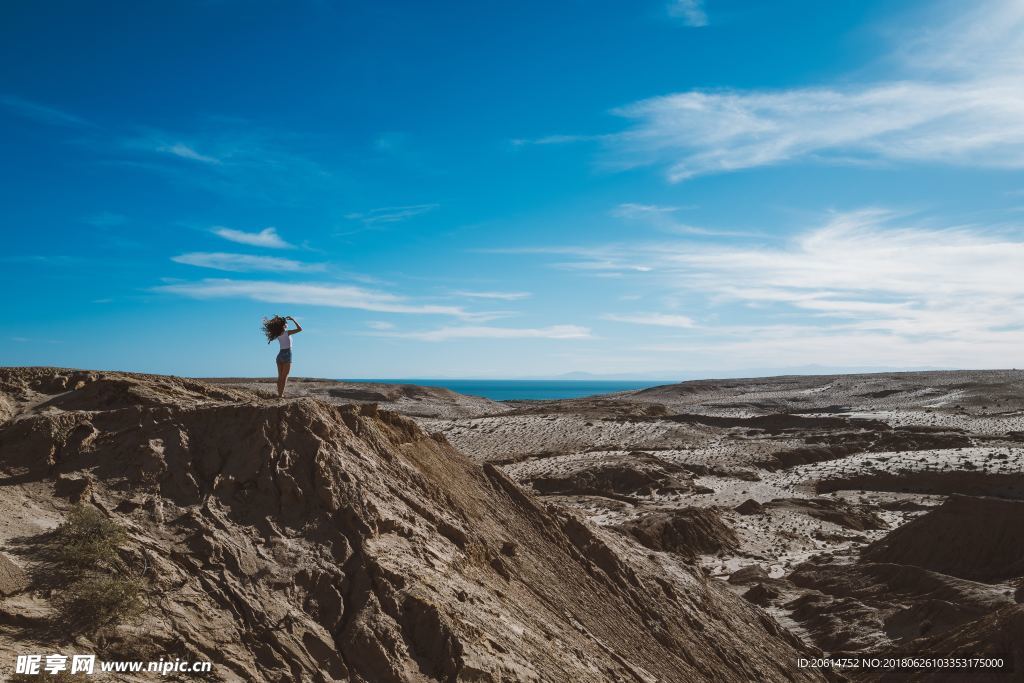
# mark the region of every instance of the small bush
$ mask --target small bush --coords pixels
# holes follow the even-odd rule
[[[99,574],[82,577],[69,584],[57,597],[55,602],[68,626],[74,630],[92,632],[101,628],[129,620],[139,614],[143,607],[144,586],[141,580],[135,578],[105,574]]]
[[[130,573],[130,569],[121,556],[121,550],[128,540],[128,535],[122,526],[93,506],[78,504],[71,508],[64,522],[47,537],[42,555],[46,562],[37,573],[38,584],[55,590],[52,602],[57,609],[60,626],[71,631],[95,634],[98,630],[133,618],[140,612],[144,602],[144,582]]]
[[[77,504],[69,512],[66,520],[55,530],[51,545],[53,560],[65,571],[74,572],[116,566],[118,559],[118,549],[127,541],[127,534],[119,524],[109,519],[95,507]]]

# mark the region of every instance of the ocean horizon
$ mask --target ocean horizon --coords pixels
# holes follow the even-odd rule
[[[667,384],[676,383],[672,380],[559,380],[475,379],[427,379],[419,378],[397,379],[371,379],[361,378],[338,380],[350,382],[368,382],[390,384],[412,384],[445,388],[460,394],[482,397],[497,401],[512,400],[552,400],[578,398],[597,395],[636,390]]]

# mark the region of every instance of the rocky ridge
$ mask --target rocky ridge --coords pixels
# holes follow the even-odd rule
[[[409,419],[371,406],[338,405],[315,398],[269,399],[248,389],[168,377],[37,368],[0,370],[0,486],[0,541],[6,569],[0,606],[0,649],[6,662],[25,649],[74,648],[132,660],[151,652],[214,661],[217,679],[231,681],[680,681],[817,680],[817,673],[793,669],[794,658],[813,652],[758,608],[746,603],[695,567],[640,552],[623,536],[600,528],[561,506],[542,503],[492,464],[480,465]],[[93,506],[128,532],[121,560],[144,580],[147,608],[137,619],[95,633],[68,633],[46,587],[39,583],[39,545],[75,503]],[[25,569],[36,583],[8,579]]]

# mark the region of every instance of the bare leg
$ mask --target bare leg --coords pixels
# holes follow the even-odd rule
[[[284,391],[288,376],[290,372],[291,363],[277,362],[278,370],[277,388],[279,397],[283,397]]]

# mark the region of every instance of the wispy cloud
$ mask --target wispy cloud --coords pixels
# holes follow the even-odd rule
[[[688,316],[677,314],[653,313],[638,313],[636,314],[606,314],[601,317],[606,320],[641,325],[645,325],[680,328],[690,328],[695,326],[694,320]]]
[[[756,235],[750,232],[711,229],[692,225],[679,221],[675,217],[682,207],[632,203],[624,203],[617,206],[612,212],[613,216],[647,225],[661,231],[678,234],[695,235],[702,235],[712,237],[748,237]]]
[[[211,139],[202,139],[208,136],[194,135],[187,136],[163,130],[145,127],[140,127],[135,134],[122,136],[117,142],[117,147],[129,152],[150,154],[156,157],[172,157],[211,166],[218,166],[223,164],[226,156],[231,152],[224,148],[220,155],[198,151],[201,146],[209,147],[220,146],[222,144]],[[187,143],[183,140],[187,138],[191,138]]]
[[[903,76],[897,80],[764,91],[692,91],[644,100],[615,111],[634,122],[632,128],[610,139],[615,165],[668,164],[670,180],[677,181],[701,175],[803,160],[926,162],[1002,168],[1024,168],[1024,90],[1019,85],[1024,75],[1024,6],[1018,0],[991,0],[973,5],[950,4],[958,13],[901,37],[887,59],[891,70]]]
[[[665,352],[701,352],[720,368],[723,359],[774,365],[796,361],[834,364],[837,356],[846,364],[976,366],[982,361],[1014,366],[1024,343],[1024,278],[1020,278],[1020,263],[1024,262],[1024,229],[938,224],[932,219],[878,208],[830,215],[821,225],[786,239],[741,243],[700,243],[683,239],[590,246],[571,255],[558,248],[552,255],[590,268],[606,255],[623,263],[647,263],[651,272],[633,275],[634,283],[662,298],[688,302],[702,311],[700,326],[670,310],[605,316],[606,320],[678,327],[685,340],[660,343],[653,339],[643,348]],[[740,328],[735,321],[750,319],[758,322]],[[562,259],[549,265],[565,268]]]
[[[463,297],[485,299],[510,301],[521,300],[531,297],[531,293],[519,291],[515,292],[489,291],[468,291],[460,290],[454,292],[454,295]]]
[[[555,325],[541,328],[514,328],[483,326],[462,326],[444,327],[432,330],[413,332],[389,333],[385,336],[397,337],[436,342],[458,339],[556,339],[560,340],[589,338],[592,334],[588,328],[575,325]]]
[[[889,50],[880,60],[894,77],[871,80],[844,78],[835,83],[776,90],[695,90],[646,99],[619,108],[612,112],[632,122],[626,131],[593,135],[559,134],[531,140],[516,140],[515,144],[558,144],[585,141],[600,141],[608,151],[604,164],[614,169],[651,165],[667,165],[669,179],[674,182],[699,176],[800,161],[843,163],[927,163],[1013,169],[1024,168],[1024,71],[1024,4],[1017,0],[986,0],[975,3],[929,3],[930,16],[916,16],[901,22],[915,28],[896,34]],[[669,11],[695,27],[707,23],[700,0],[675,0]]]
[[[171,181],[196,187],[221,195],[245,199],[250,202],[278,204],[294,204],[314,194],[337,188],[338,179],[315,160],[316,141],[307,136],[292,134],[287,131],[267,129],[244,120],[216,118],[209,118],[188,130],[173,131],[141,126],[125,132],[83,140],[81,144],[88,145],[107,158],[98,161],[108,165],[128,167],[158,174]]]
[[[670,15],[683,21],[687,26],[696,27],[702,27],[708,25],[708,18],[704,8],[703,0],[672,0],[668,9]]]
[[[196,299],[245,299],[278,304],[295,304],[367,310],[386,313],[446,315],[473,320],[474,314],[460,307],[436,305],[416,302],[394,294],[355,286],[326,283],[294,283],[275,281],[257,281],[222,279],[207,279],[197,282],[173,283],[156,287],[155,291],[169,293]]]
[[[365,212],[355,212],[347,214],[345,218],[351,220],[358,221],[368,226],[374,226],[405,221],[434,210],[439,206],[435,203],[425,204],[376,208]]]
[[[216,226],[212,229],[213,233],[227,240],[237,243],[260,247],[280,249],[290,249],[295,247],[281,238],[274,227],[268,227],[255,233],[238,230],[221,226]]]
[[[615,243],[606,245],[530,247],[486,248],[473,250],[479,253],[533,255],[552,255],[565,257],[569,260],[561,260],[550,264],[555,268],[586,272],[599,276],[620,276],[626,273],[648,273],[654,269],[650,262],[632,243]]]
[[[324,264],[312,264],[284,258],[232,253],[214,252],[193,252],[172,257],[172,261],[183,264],[225,271],[240,272],[310,272],[325,270]]]
[[[900,82],[849,88],[812,88],[773,92],[692,92],[651,99],[620,109],[618,113],[637,122],[634,128],[617,139],[615,146],[620,162],[628,165],[669,162],[669,180],[678,181],[700,175],[750,168],[815,157],[819,158],[931,162],[1010,168],[1024,168],[1024,92],[1011,81],[993,79],[951,83]]]
[[[516,138],[509,141],[513,147],[556,145],[572,143],[601,141],[609,137],[606,135],[579,135],[558,134],[542,136],[537,138]]]
[[[653,270],[652,266],[640,265],[627,265],[621,262],[613,260],[595,260],[593,261],[587,261],[565,262],[555,264],[555,266],[562,269],[586,271],[598,277],[620,277],[629,271],[645,273]]]
[[[1019,276],[1019,265],[1024,255],[1024,240],[1009,233],[968,228],[905,227],[898,224],[900,215],[878,209],[836,215],[821,228],[807,232],[780,247],[737,247],[679,248],[664,254],[666,270],[676,275],[677,285],[756,305],[773,305],[802,310],[817,317],[845,320],[844,328],[914,335],[952,335],[1024,326],[1024,283]]]
[[[222,160],[212,156],[200,153],[190,146],[179,142],[171,144],[157,146],[155,151],[166,153],[181,158],[211,164],[221,164]]]
[[[681,207],[633,203],[621,203],[612,212],[614,216],[625,218],[646,218],[655,217],[659,218],[672,215],[679,211]]]
[[[384,321],[369,321],[366,325],[372,329],[380,331],[391,330],[395,328],[395,325],[392,323]]]
[[[52,107],[34,102],[12,95],[0,95],[0,105],[17,114],[44,124],[71,127],[92,127],[92,123],[74,114]]]

